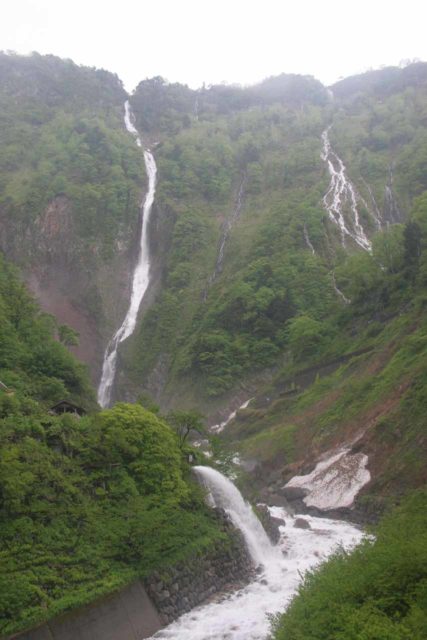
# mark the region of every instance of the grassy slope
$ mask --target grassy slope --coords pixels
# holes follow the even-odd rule
[[[425,432],[426,401],[424,392],[427,372],[427,319],[423,280],[413,287],[402,278],[392,284],[396,296],[393,303],[379,313],[372,304],[368,291],[332,320],[338,335],[311,357],[287,366],[276,377],[270,387],[261,391],[251,407],[241,412],[223,436],[229,447],[239,449],[244,456],[262,461],[266,479],[284,481],[306,466],[322,452],[343,444],[352,444],[369,455],[369,465],[373,478],[361,500],[366,502],[365,493],[379,500],[401,494],[426,482],[425,458],[427,447]]]

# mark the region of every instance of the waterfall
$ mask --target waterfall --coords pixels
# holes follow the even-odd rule
[[[250,403],[254,398],[252,397],[247,400],[235,410],[231,412],[225,420],[217,424],[213,425],[209,427],[209,431],[216,434],[222,432],[225,427],[237,416],[237,412],[248,407]]]
[[[332,150],[329,138],[329,132],[330,126],[322,133],[323,149],[321,155],[322,160],[327,164],[329,173],[331,178],[329,189],[323,198],[323,204],[331,220],[340,227],[343,247],[345,244],[345,237],[348,236],[363,249],[369,251],[371,250],[371,244],[365,233],[360,221],[358,212],[356,192],[346,173],[346,168],[340,157]],[[352,230],[347,226],[343,210],[346,205],[349,209],[352,217]]]
[[[336,280],[334,271],[331,272],[332,276],[332,282],[335,293],[340,297],[345,304],[351,304],[351,300],[345,296],[345,295],[338,287],[336,283]]]
[[[374,219],[378,230],[382,230],[382,217],[370,184],[362,177],[363,182],[368,191],[372,205],[373,209],[371,212],[372,216]],[[369,210],[367,204],[363,201],[367,209]]]
[[[350,549],[362,539],[362,532],[351,524],[309,516],[303,516],[310,528],[301,529],[296,527],[296,519],[280,507],[270,507],[270,514],[282,520],[281,537],[277,547],[272,547],[253,511],[230,481],[212,468],[199,466],[194,470],[210,492],[213,503],[227,511],[235,525],[242,531],[255,563],[264,565],[264,569],[248,585],[237,591],[226,593],[192,610],[155,634],[154,640],[265,640],[269,635],[270,615],[283,611],[296,593],[306,571],[311,570],[337,549]]]
[[[403,219],[393,191],[393,167],[394,166],[390,165],[389,170],[389,175],[388,182],[385,186],[384,205],[384,216],[386,220],[386,225],[399,222]]]
[[[265,566],[277,560],[278,553],[269,540],[265,531],[250,505],[243,498],[236,486],[226,477],[211,467],[201,466],[194,466],[195,471],[209,492],[209,498],[213,505],[224,509],[234,524],[242,533],[251,556],[256,566],[261,564]]]
[[[147,232],[150,215],[155,196],[157,167],[151,151],[143,146],[141,139],[132,121],[133,117],[128,100],[124,106],[125,110],[124,121],[127,131],[134,136],[137,146],[143,149],[144,162],[148,178],[148,189],[144,200],[141,204],[141,215],[142,219],[138,258],[133,274],[130,301],[129,307],[123,322],[110,341],[105,351],[101,378],[98,390],[98,402],[103,408],[109,405],[111,398],[111,393],[115,377],[119,344],[131,335],[135,329],[139,308],[149,283],[150,273],[150,259]]]
[[[225,247],[231,231],[235,223],[239,217],[243,206],[244,200],[245,187],[247,180],[247,175],[244,173],[241,180],[235,205],[231,215],[224,223],[222,229],[214,271],[213,272],[208,279],[207,285],[203,295],[203,300],[206,301],[209,289],[218,277],[222,271],[224,258]]]
[[[310,250],[313,255],[317,254],[316,253],[313,245],[311,242],[308,232],[307,228],[306,223],[304,223],[303,232],[304,238],[307,246]]]

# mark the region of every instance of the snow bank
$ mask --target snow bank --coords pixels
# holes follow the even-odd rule
[[[333,452],[329,452],[328,456],[319,462],[310,474],[293,477],[284,487],[296,487],[306,490],[307,494],[304,499],[305,504],[323,510],[328,510],[352,506],[358,493],[371,479],[370,473],[366,468],[369,457],[362,453],[350,454],[348,448]]]

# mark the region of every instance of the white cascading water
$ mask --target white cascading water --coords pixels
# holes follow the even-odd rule
[[[203,481],[210,492],[215,505],[225,509],[244,536],[255,564],[263,564],[263,569],[249,585],[235,592],[219,595],[215,601],[195,608],[155,634],[154,639],[185,640],[263,640],[268,636],[270,624],[269,615],[284,611],[296,592],[305,572],[312,569],[339,548],[350,549],[360,542],[363,536],[361,531],[349,523],[308,516],[303,517],[311,525],[309,529],[294,528],[295,518],[280,507],[270,507],[270,514],[283,520],[286,526],[280,527],[281,537],[276,548],[271,545],[260,523],[233,483],[217,471],[204,466],[195,468],[196,472]]]
[[[336,293],[346,305],[351,304],[351,300],[345,296],[345,295],[338,287],[336,283],[336,280],[334,271],[331,272],[332,278],[332,282],[335,293]]]
[[[144,200],[141,204],[142,220],[138,259],[133,273],[131,294],[129,307],[123,322],[110,341],[105,351],[101,378],[98,390],[98,402],[103,408],[108,407],[111,399],[111,393],[115,377],[119,344],[129,337],[134,331],[140,306],[149,283],[150,273],[150,259],[147,232],[150,215],[155,196],[157,167],[151,151],[143,146],[141,139],[132,121],[133,116],[128,100],[124,106],[125,110],[124,121],[127,131],[133,135],[138,146],[143,149],[144,161],[148,179],[148,189]]]
[[[304,239],[306,243],[307,246],[313,255],[317,254],[316,253],[313,245],[310,239],[308,232],[306,223],[304,223],[303,231]]]
[[[222,508],[226,511],[236,528],[240,529],[243,535],[250,554],[256,567],[261,564],[264,566],[278,557],[277,549],[272,545],[250,504],[246,502],[233,482],[213,468],[205,466],[195,466],[194,470],[209,492],[209,498],[213,506]]]
[[[225,427],[236,417],[238,411],[247,408],[250,403],[254,398],[250,398],[247,400],[235,410],[231,412],[228,416],[224,421],[217,424],[213,425],[209,428],[209,431],[216,434],[222,432]]]
[[[371,243],[367,237],[360,222],[355,189],[346,174],[346,168],[342,160],[332,149],[329,138],[330,125],[322,134],[323,149],[321,155],[322,160],[327,164],[329,173],[331,178],[329,189],[323,198],[323,204],[328,213],[331,220],[340,227],[343,247],[345,245],[345,239],[346,235],[363,249],[367,251],[371,251]],[[352,217],[352,229],[347,225],[344,215],[344,207],[347,207]]]
[[[235,205],[231,215],[223,224],[222,231],[214,270],[208,279],[206,288],[203,295],[203,299],[206,303],[209,288],[211,287],[218,277],[221,272],[223,267],[225,247],[232,229],[235,223],[239,217],[243,206],[243,201],[247,179],[246,173],[244,173],[240,184]]]
[[[369,208],[366,202],[362,199],[362,201],[367,209],[370,210],[372,216],[376,224],[378,230],[382,230],[382,216],[378,206],[373,192],[371,187],[367,181],[362,177],[362,180],[369,194],[370,199],[371,203],[371,208]]]

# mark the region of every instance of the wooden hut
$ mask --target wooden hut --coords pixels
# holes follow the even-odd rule
[[[84,409],[66,400],[64,400],[59,402],[53,406],[49,410],[49,414],[54,415],[72,414],[78,417],[82,417],[86,412]]]

